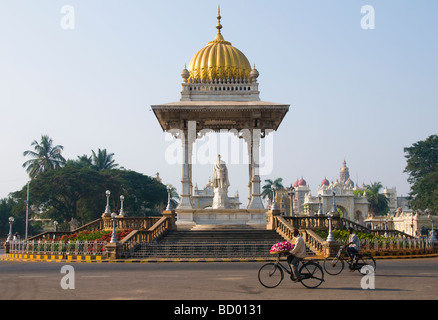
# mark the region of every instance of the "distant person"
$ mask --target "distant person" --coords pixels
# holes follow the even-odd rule
[[[350,234],[348,242],[343,248],[344,249],[346,249],[347,253],[350,258],[350,262],[353,262],[353,260],[356,254],[359,252],[360,248],[360,242],[357,236],[354,232],[354,228],[350,227],[348,229],[349,234]]]

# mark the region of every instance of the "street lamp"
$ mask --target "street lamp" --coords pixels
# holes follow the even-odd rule
[[[434,221],[431,215],[429,215],[429,217],[431,220],[431,229],[430,240],[435,241],[437,240],[436,235],[435,237],[434,226]]]
[[[124,217],[124,211],[123,207],[124,197],[123,195],[120,195],[121,207],[119,214],[120,217]]]
[[[293,217],[293,199],[295,192],[294,193],[295,189],[292,185],[288,188],[288,194],[290,198],[290,216]]]
[[[322,207],[321,200],[322,197],[319,193],[318,197],[319,201],[319,207],[317,215],[319,216],[323,216],[324,215],[322,211]]]
[[[328,218],[329,226],[329,231],[328,236],[326,240],[328,242],[334,242],[335,240],[335,239],[332,232],[332,221],[333,217],[337,212],[337,208],[335,202],[335,192],[333,192],[333,203],[331,211],[327,214]]]
[[[328,213],[327,216],[328,216],[329,228],[328,236],[326,240],[328,242],[334,242],[335,240],[335,239],[332,232],[332,217],[333,217],[332,213]]]
[[[113,224],[112,236],[110,242],[111,243],[117,243],[118,241],[116,231],[116,219],[117,215],[115,212],[111,214],[111,216]]]
[[[13,240],[12,231],[12,225],[14,221],[14,219],[11,215],[11,217],[9,217],[9,233],[7,238],[7,242],[9,242]]]
[[[336,193],[334,191],[333,194],[333,199],[332,212],[331,210],[332,214],[333,215],[334,215],[338,212],[337,209],[335,202],[335,197]]]
[[[109,202],[109,198],[111,193],[109,190],[106,190],[107,203],[106,206],[104,214],[105,213],[111,213],[110,208]]]
[[[59,223],[56,221],[53,222],[55,234],[53,234],[53,239],[57,239],[56,238],[57,227]]]
[[[166,209],[164,210],[168,211],[171,211],[172,209],[172,205],[170,201],[171,197],[171,189],[170,185],[167,185],[168,200]]]
[[[271,210],[278,210],[276,202],[276,188],[274,187],[272,188],[273,194],[273,202],[271,206]]]

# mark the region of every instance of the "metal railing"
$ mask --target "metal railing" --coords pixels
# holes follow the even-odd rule
[[[271,256],[269,251],[273,244],[269,241],[245,241],[213,242],[165,242],[167,243],[153,242],[149,243],[143,242],[139,244],[135,252],[132,252],[132,257],[143,258],[149,257],[174,258],[176,257],[181,258],[221,258],[225,257],[230,258],[267,257]]]
[[[56,241],[16,240],[12,240],[10,243],[9,253],[18,254],[30,254],[53,255],[103,255],[107,253],[106,247],[107,243],[106,241],[68,241],[70,242]]]
[[[406,251],[419,251],[434,250],[434,243],[432,240],[425,238],[413,239],[407,238],[403,239],[385,238],[378,239],[360,239],[361,251],[366,252],[383,252]],[[340,245],[344,245],[348,243],[348,239],[339,239],[338,241]]]

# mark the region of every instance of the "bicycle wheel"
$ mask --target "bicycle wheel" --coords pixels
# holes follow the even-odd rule
[[[259,281],[264,287],[269,288],[273,288],[279,285],[283,279],[284,277],[284,273],[282,269],[274,263],[267,263],[260,268],[258,273],[258,277]]]
[[[358,265],[361,265],[362,267],[358,269],[359,273],[361,273],[363,276],[371,272],[369,271],[375,272],[376,268],[376,262],[374,258],[369,254],[365,254],[361,256],[358,261]],[[363,267],[367,267],[363,269],[362,270]]]
[[[333,275],[337,275],[341,273],[344,268],[344,262],[343,260],[338,258],[339,257],[328,257],[324,260],[323,265],[324,269],[328,274]]]
[[[299,271],[300,274],[302,278],[300,282],[306,287],[309,288],[316,288],[321,285],[321,284],[324,280],[324,273],[322,268],[319,264],[312,262],[308,262],[303,264]]]

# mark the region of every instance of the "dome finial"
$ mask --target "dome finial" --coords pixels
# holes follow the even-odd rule
[[[218,18],[218,23],[216,27],[218,29],[218,33],[221,33],[222,25],[220,23],[221,16],[220,13],[220,5],[218,5],[218,13],[217,20]]]

